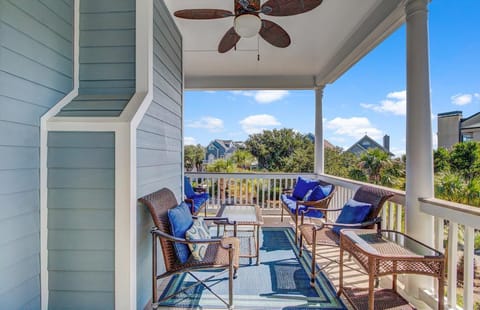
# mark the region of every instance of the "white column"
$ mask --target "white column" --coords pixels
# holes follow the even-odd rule
[[[324,174],[324,154],[323,121],[323,113],[322,109],[324,85],[315,87],[315,153],[314,151],[315,160],[314,173],[319,174]]]
[[[418,198],[425,197],[433,197],[434,193],[433,184],[432,128],[431,123],[430,89],[429,76],[429,56],[428,49],[427,6],[428,0],[408,0],[406,6],[407,34],[407,104],[406,127],[406,156],[407,160],[406,175],[406,229],[408,234],[414,238],[428,245],[433,246],[434,236],[434,225],[433,217],[420,211]],[[408,293],[418,297],[418,288],[434,289],[432,279],[425,277],[411,277],[407,287]]]

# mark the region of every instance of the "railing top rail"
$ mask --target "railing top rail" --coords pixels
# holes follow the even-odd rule
[[[480,208],[458,203],[448,201],[435,198],[420,198],[419,200],[421,203],[421,210],[426,213],[435,216],[478,229],[480,229]]]
[[[256,176],[277,176],[281,177],[290,176],[294,177],[301,176],[309,176],[314,177],[317,175],[313,173],[294,173],[272,172],[234,172],[230,173],[226,172],[185,172],[185,175],[198,176],[215,176],[219,175],[238,176],[247,176],[251,175]]]

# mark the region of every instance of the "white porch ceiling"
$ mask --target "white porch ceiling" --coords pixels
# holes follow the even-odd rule
[[[233,24],[233,17],[211,20],[187,20],[173,17],[183,37],[184,57],[185,89],[310,89],[317,85],[332,83],[354,64],[403,23],[404,19],[404,0],[324,0],[320,6],[309,12],[299,15],[284,17],[274,17],[261,14],[261,17],[276,22],[290,34],[292,42],[289,47],[282,49],[271,45],[258,36],[251,38],[242,38],[237,45],[237,49],[221,54],[217,52],[218,43],[225,33]],[[195,8],[215,8],[233,11],[234,0],[165,0],[171,14],[177,10]],[[260,60],[256,61],[259,53]]]

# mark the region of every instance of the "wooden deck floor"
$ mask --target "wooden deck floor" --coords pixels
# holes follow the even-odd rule
[[[322,270],[327,276],[338,291],[339,277],[339,265],[335,263],[331,263],[332,260],[338,261],[339,255],[339,249],[332,247],[318,247],[316,252],[320,255],[317,258],[317,263],[321,266],[327,266]],[[350,260],[345,257],[344,280],[344,286],[360,288],[368,288],[368,277],[359,265],[352,259]],[[265,212],[263,216],[264,222],[264,227],[293,227],[293,223],[289,216],[285,216],[283,222],[282,222],[279,214],[269,212]],[[432,309],[424,303],[406,295],[407,294],[402,294],[404,298],[410,301],[418,309]],[[389,278],[383,277],[380,281],[380,287],[391,288],[391,282]],[[159,291],[162,291],[169,279],[163,281],[159,281]],[[342,296],[342,298],[349,309],[353,309],[347,301]]]

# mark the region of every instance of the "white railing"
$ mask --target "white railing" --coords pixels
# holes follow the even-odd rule
[[[223,203],[258,204],[263,210],[280,211],[280,197],[282,188],[292,188],[299,175],[309,178],[317,178],[335,185],[337,188],[329,208],[341,208],[348,199],[352,198],[355,192],[363,183],[328,175],[324,175],[289,173],[185,173],[196,184],[207,185],[211,198],[208,205],[208,209],[215,209]],[[432,199],[420,199],[421,210],[435,217],[435,246],[440,252],[445,252],[444,243],[448,238],[446,254],[447,258],[447,272],[446,293],[448,305],[457,305],[457,285],[458,249],[463,247],[464,257],[463,278],[463,309],[473,309],[474,283],[474,244],[475,230],[480,230],[480,208],[450,202],[443,200],[430,198]],[[382,228],[406,232],[405,223],[405,192],[392,189],[388,189],[396,194],[387,202],[382,211]],[[434,292],[438,291],[432,288],[432,292],[420,296],[426,303],[435,308],[435,299]],[[458,230],[464,231],[464,243],[458,241]],[[338,214],[329,213],[329,220],[335,220]]]
[[[203,185],[209,191],[210,199],[206,207],[210,210],[216,209],[222,204],[257,204],[264,210],[280,210],[281,206],[280,196],[283,188],[292,188],[296,179],[300,175],[309,178],[315,178],[315,174],[264,173],[185,173],[194,185]]]

